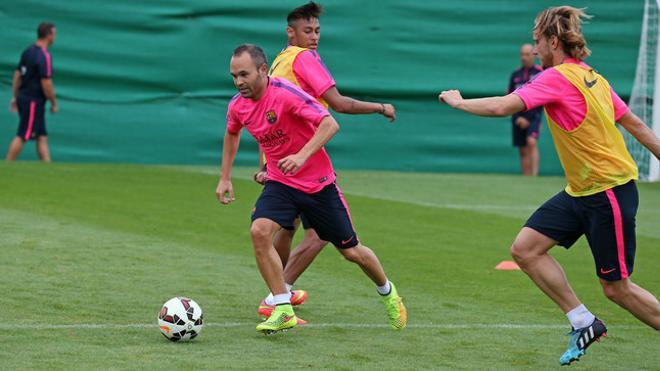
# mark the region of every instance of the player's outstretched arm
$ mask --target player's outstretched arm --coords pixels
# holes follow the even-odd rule
[[[369,102],[362,101],[341,95],[336,87],[333,86],[323,93],[322,97],[335,112],[350,114],[365,114],[378,113],[389,119],[391,123],[396,119],[396,112],[394,106],[390,104]]]
[[[238,148],[240,140],[240,133],[234,133],[226,132],[224,139],[220,180],[216,189],[216,196],[221,203],[226,205],[235,200],[233,188],[231,181],[231,172]]]
[[[285,157],[278,161],[278,166],[283,174],[294,173],[303,166],[306,161],[323,147],[339,130],[339,125],[333,117],[328,115],[322,119],[314,135],[298,153]]]
[[[525,110],[525,105],[521,98],[514,94],[509,94],[505,96],[470,99],[463,99],[458,90],[448,90],[441,93],[438,98],[441,103],[445,103],[454,108],[470,113],[481,116],[496,117],[510,116],[515,113]]]
[[[618,122],[632,135],[654,155],[660,160],[660,139],[658,139],[653,131],[638,117],[630,111],[629,111],[621,117]]]

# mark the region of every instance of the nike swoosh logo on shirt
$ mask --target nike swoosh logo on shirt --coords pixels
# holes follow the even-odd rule
[[[588,88],[592,88],[597,82],[598,81],[597,78],[591,81],[588,81],[585,76],[584,78],[584,82],[587,87]]]

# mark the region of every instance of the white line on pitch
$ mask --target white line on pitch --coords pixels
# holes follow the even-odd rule
[[[0,330],[65,330],[88,329],[112,330],[113,329],[130,329],[157,328],[157,324],[132,323],[122,324],[44,324],[43,323],[23,324],[18,323],[10,324],[0,324]],[[568,326],[564,324],[522,324],[500,323],[492,323],[490,324],[409,324],[406,328],[421,329],[446,329],[450,330],[457,329],[473,330],[484,329],[514,329],[525,330],[548,329],[566,329]],[[391,327],[387,324],[334,323],[309,323],[300,327],[305,328],[305,327],[314,328],[358,328],[377,329],[381,328],[386,329]],[[246,326],[252,326],[256,323],[244,323],[238,322],[216,323],[211,322],[204,325],[208,327],[219,327],[230,328]],[[644,326],[624,325],[612,327],[618,329],[641,329],[645,328]]]

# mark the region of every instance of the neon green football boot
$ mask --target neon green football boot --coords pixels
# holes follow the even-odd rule
[[[281,331],[285,331],[294,327],[298,324],[298,319],[295,314],[291,305],[289,304],[282,305],[277,305],[268,319],[256,326],[256,330],[267,335]]]
[[[407,311],[402,301],[402,298],[398,294],[397,290],[393,283],[390,282],[391,288],[391,292],[387,295],[382,297],[390,323],[391,327],[395,330],[400,330],[406,327],[407,321]]]

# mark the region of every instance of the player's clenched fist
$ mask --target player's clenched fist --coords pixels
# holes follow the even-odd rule
[[[454,108],[458,107],[457,106],[463,99],[459,91],[457,90],[448,90],[446,91],[442,91],[440,95],[439,96],[439,100],[441,103],[445,103]]]
[[[220,180],[216,189],[216,195],[218,199],[222,204],[226,205],[235,200],[233,188],[231,181],[224,180]]]
[[[395,107],[391,104],[382,104],[382,110],[381,114],[385,117],[389,119],[390,122],[394,122],[396,118],[396,112]]]
[[[267,180],[267,171],[259,171],[255,173],[254,172],[253,178],[255,182],[261,185],[265,185],[265,183]]]
[[[304,165],[305,159],[301,156],[297,154],[289,155],[289,156],[285,157],[278,161],[278,167],[282,172],[284,174],[293,174]]]

